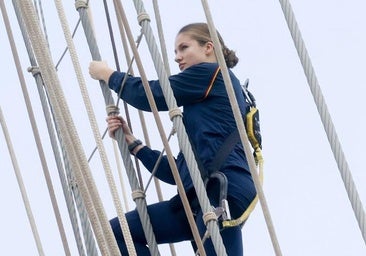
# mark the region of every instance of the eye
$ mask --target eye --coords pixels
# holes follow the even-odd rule
[[[182,45],[180,48],[181,51],[183,51],[189,47],[186,45]]]

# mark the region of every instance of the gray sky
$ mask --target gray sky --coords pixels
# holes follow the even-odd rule
[[[260,109],[263,138],[264,170],[264,191],[283,255],[315,255],[358,256],[365,255],[366,248],[334,158],[282,12],[279,2],[216,0],[209,3],[215,24],[229,48],[236,50],[241,62],[233,70],[241,80],[250,79],[250,88],[256,97]],[[366,122],[362,111],[366,109],[365,92],[366,79],[364,71],[366,56],[365,15],[366,3],[361,0],[296,1],[291,2],[325,99],[361,199],[365,203],[366,196],[364,164],[366,137]],[[4,25],[2,18],[0,24],[1,57],[0,67],[3,83],[0,93],[0,105],[4,114],[46,255],[62,255],[63,251],[25,105]],[[0,222],[1,252],[5,255],[38,255],[4,138],[1,132],[0,141],[0,160],[2,167],[0,182],[0,200],[2,207]],[[5,2],[7,8],[31,99],[58,199],[73,256],[77,254],[62,193],[34,80],[26,71],[29,61],[10,0]],[[160,8],[172,73],[179,72],[174,62],[173,46],[174,38],[179,28],[190,22],[206,21],[200,1],[187,0],[183,1],[161,1]],[[95,144],[73,69],[68,55],[59,67],[59,77],[87,157]],[[257,206],[243,229],[245,256],[274,255],[261,207]],[[80,28],[75,38],[75,43],[101,132],[106,128],[104,102],[98,83],[89,79],[87,68],[91,58],[83,32]],[[55,9],[53,1],[43,1],[44,13],[53,60],[57,62],[66,45]],[[114,62],[102,5],[91,0],[93,18],[102,57],[113,66]],[[116,216],[98,154],[91,162],[91,168],[109,218]],[[144,42],[140,49],[149,79],[157,78]],[[71,31],[75,26],[78,16],[73,3],[64,2]],[[135,10],[131,2],[125,6],[134,35],[139,33]],[[188,243],[180,243],[175,246],[179,256],[192,252]],[[116,32],[117,46],[122,69],[126,69],[121,43]],[[110,140],[105,139],[112,168],[116,166]],[[142,138],[136,113],[130,109],[135,126],[135,133]],[[165,199],[174,194],[175,187],[162,185]],[[155,190],[151,187],[148,191],[148,203],[156,201]],[[171,128],[167,113],[161,113],[168,134]],[[160,149],[161,145],[157,136],[150,135],[153,147]],[[156,133],[154,122],[150,115],[146,115],[152,134]],[[155,30],[154,16],[151,6],[146,4],[145,8],[150,15]],[[168,255],[166,246],[161,246],[161,255]],[[172,148],[177,152],[176,137],[172,142]],[[114,15],[113,6],[110,2],[110,13]],[[130,208],[134,207],[130,199]]]

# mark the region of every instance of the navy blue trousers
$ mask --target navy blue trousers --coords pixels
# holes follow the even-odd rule
[[[186,215],[183,208],[176,209],[172,207],[170,201],[164,201],[147,206],[154,234],[158,244],[181,242],[182,241],[192,241],[193,237]],[[138,256],[149,256],[150,254],[137,210],[134,210],[126,213],[126,217]],[[221,231],[221,233],[228,256],[239,256],[243,255],[242,236],[241,227],[237,226],[238,227],[227,228]],[[128,255],[128,253],[123,236],[119,222],[117,217],[110,221],[117,242],[122,255]],[[196,223],[200,233],[202,238],[206,230],[202,217],[202,211],[198,209],[196,217]],[[211,239],[208,239],[204,244],[207,256],[215,256],[216,254]],[[194,255],[193,250],[192,251],[192,255]]]

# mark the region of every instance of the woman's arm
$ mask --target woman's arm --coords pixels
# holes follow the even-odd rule
[[[208,93],[209,87],[217,67],[217,63],[202,63],[186,69],[184,71],[169,77],[170,84],[174,94],[178,106],[182,106],[198,102],[203,99]],[[107,82],[110,89],[111,89],[118,93],[124,101],[138,109],[146,111],[151,111],[150,107],[142,81],[140,77],[127,76],[128,77],[121,91],[122,82],[127,73],[114,71],[104,62],[93,61],[90,65],[89,70],[91,76],[95,79],[103,80]],[[160,84],[159,80],[149,80],[149,85],[157,107],[159,111],[167,111],[168,107],[166,103],[163,91]]]
[[[139,150],[136,156],[143,164],[150,173],[154,170],[155,165],[158,160],[161,153],[160,151],[150,149],[149,147],[145,146],[140,150]],[[166,155],[163,155],[160,160],[154,176],[166,183],[173,185],[175,185],[175,181]]]
[[[147,169],[148,171],[153,172],[155,165],[158,160],[160,155],[160,151],[153,150],[148,147],[143,145],[141,141],[137,140],[131,131],[126,121],[120,116],[108,116],[107,119],[109,136],[115,139],[115,133],[120,127],[125,135],[126,142],[131,149],[130,150],[131,154],[135,155],[143,164]],[[159,179],[167,183],[174,185],[175,183],[173,176],[171,172],[170,166],[166,156],[163,156],[161,159],[155,174],[154,175]]]

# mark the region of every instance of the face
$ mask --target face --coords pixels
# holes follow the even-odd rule
[[[179,65],[179,69],[182,71],[191,66],[197,64],[204,62],[211,62],[213,50],[213,46],[211,42],[209,42],[202,46],[195,40],[191,38],[191,36],[185,33],[181,33],[177,35],[175,43],[175,60]]]

